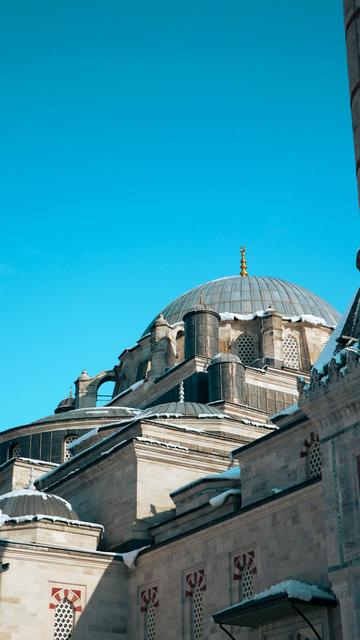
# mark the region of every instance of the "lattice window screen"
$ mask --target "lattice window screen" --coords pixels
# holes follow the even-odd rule
[[[80,437],[76,435],[71,435],[66,438],[64,442],[64,461],[65,461],[71,458],[72,456],[71,450],[68,449],[69,444],[70,444]]]
[[[244,333],[239,337],[237,346],[238,350],[238,354],[241,361],[244,365],[249,365],[254,362],[255,358],[255,341],[253,337],[249,334]]]
[[[254,593],[253,578],[253,572],[250,568],[246,568],[243,572],[240,585],[241,595],[241,600],[252,597]]]
[[[191,640],[204,640],[203,608],[203,594],[201,588],[197,585],[193,588],[192,599],[191,626],[192,631],[191,636]]]
[[[321,455],[320,444],[317,440],[311,444],[309,449],[308,456],[308,466],[309,476],[311,479],[317,477],[321,474]]]
[[[300,369],[300,365],[298,344],[296,339],[294,336],[287,334],[283,341],[283,349],[284,365],[291,368],[296,369]]]
[[[10,451],[10,458],[14,458],[22,456],[21,455],[21,447],[20,443],[17,443],[13,445]]]
[[[54,640],[71,640],[73,631],[74,611],[72,604],[65,598],[60,601],[55,610],[54,633]]]
[[[145,616],[145,640],[156,640],[156,610],[153,603],[150,602],[147,609]]]

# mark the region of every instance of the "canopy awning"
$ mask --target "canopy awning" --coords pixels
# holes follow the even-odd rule
[[[306,615],[316,610],[320,607],[335,607],[337,603],[335,595],[314,585],[310,585],[293,581],[287,581],[274,586],[269,590],[256,595],[252,598],[216,613],[213,616],[215,623],[243,627],[258,628],[265,625],[277,622],[285,618],[300,614]]]

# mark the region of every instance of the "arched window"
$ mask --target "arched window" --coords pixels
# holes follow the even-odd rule
[[[295,337],[289,334],[284,337],[283,344],[283,350],[284,366],[295,369],[300,369],[299,349],[297,341]]]
[[[156,610],[159,606],[158,587],[155,584],[151,587],[147,588],[140,593],[140,612],[144,614],[144,621],[143,628],[144,632],[142,636],[143,640],[156,640],[156,621],[157,615]]]
[[[192,595],[191,625],[191,640],[203,640],[204,636],[203,608],[203,593],[201,589],[198,585],[195,585]]]
[[[16,442],[9,447],[9,459],[14,458],[20,457],[21,455],[21,446],[19,442]]]
[[[96,406],[102,406],[108,403],[112,399],[115,385],[115,382],[108,380],[99,385],[97,391],[96,402]]]
[[[141,362],[138,365],[136,373],[136,382],[140,381],[145,379],[147,375],[149,367],[149,360],[145,360]]]
[[[235,556],[233,561],[234,565],[233,575],[233,579],[238,585],[238,590],[234,592],[234,596],[243,600],[252,597],[255,591],[254,577],[257,573],[256,561],[255,556],[255,551],[253,550]]]
[[[255,341],[253,336],[246,333],[242,333],[239,338],[237,345],[238,354],[241,361],[244,365],[249,365],[254,362],[256,358],[255,351]]]
[[[64,441],[63,461],[65,461],[71,458],[73,454],[72,455],[71,449],[68,448],[70,444],[80,437],[79,435],[73,435],[67,436]]]
[[[310,479],[318,477],[321,473],[321,455],[320,444],[318,440],[314,440],[308,450],[308,474]]]
[[[55,609],[54,630],[54,640],[71,640],[73,631],[74,617],[74,609],[72,604],[65,598],[59,602]]]
[[[191,640],[204,640],[204,624],[203,601],[203,594],[206,590],[205,572],[203,568],[190,573],[185,576],[186,586],[185,596],[189,598],[189,606],[188,610],[189,616],[189,620],[190,636]]]
[[[176,363],[178,364],[184,360],[184,342],[185,338],[184,331],[180,331],[179,330],[176,336]]]

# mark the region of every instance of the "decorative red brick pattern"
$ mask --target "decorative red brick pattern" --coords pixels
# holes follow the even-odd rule
[[[196,586],[202,591],[206,591],[206,586],[205,575],[204,569],[202,569],[186,575],[186,586],[185,597],[191,597]]]
[[[142,591],[140,595],[140,610],[143,614],[148,610],[149,604],[152,603],[154,607],[159,607],[159,601],[158,588],[157,586],[153,586]]]
[[[255,553],[253,550],[248,552],[235,557],[234,556],[233,576],[233,580],[241,580],[243,573],[247,568],[252,574],[257,574],[257,569],[255,563]]]
[[[51,609],[55,609],[59,603],[64,599],[68,600],[73,606],[75,612],[82,612],[81,597],[81,591],[69,588],[57,587],[52,587],[51,593],[51,597],[49,607]]]

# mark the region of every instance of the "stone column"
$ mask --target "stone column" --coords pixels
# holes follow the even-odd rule
[[[151,330],[151,377],[157,378],[163,374],[167,368],[168,354],[170,343],[168,336],[168,324],[164,317],[161,314],[156,320]]]

